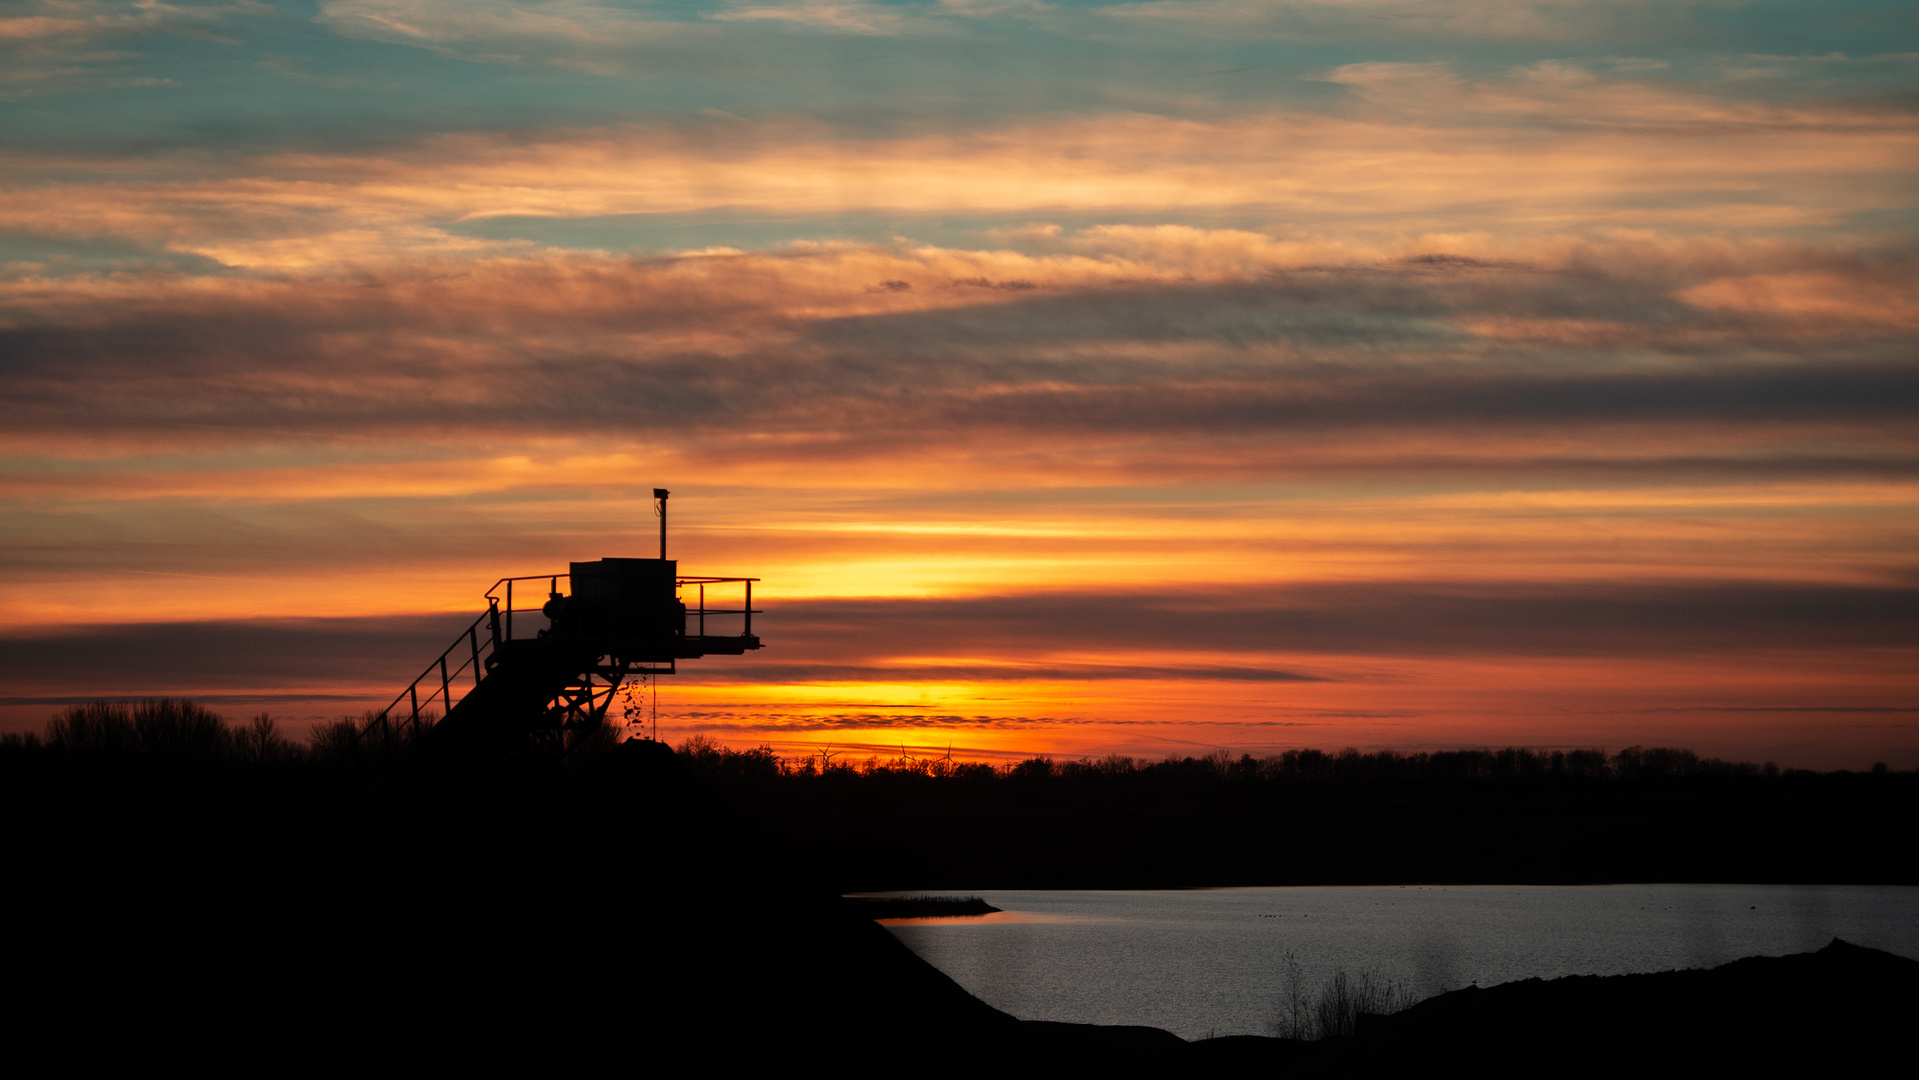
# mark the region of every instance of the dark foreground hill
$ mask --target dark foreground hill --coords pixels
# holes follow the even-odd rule
[[[1188,1044],[1186,1057],[1219,1066],[1283,1061],[1302,1075],[1366,1075],[1414,1071],[1428,1075],[1623,1075],[1635,1071],[1803,1069],[1861,1075],[1894,1068],[1910,1051],[1906,1033],[1919,1002],[1919,962],[1836,940],[1816,953],[1743,959],[1711,970],[1524,981],[1444,993],[1389,1017],[1361,1017],[1358,1034],[1309,1044],[1257,1038],[1231,1038]]]
[[[864,1063],[945,1046],[964,1059],[976,1048],[1003,1044],[1018,1023],[979,1002],[809,879],[803,868],[745,834],[664,745],[636,741],[563,766],[535,759],[440,763],[399,770],[290,864],[263,880],[223,879],[216,894],[192,879],[120,880],[125,893],[89,910],[121,919],[109,925],[78,925],[62,916],[59,882],[39,881],[50,905],[24,926],[16,981],[51,1009],[32,1023],[53,1026],[82,1051],[163,1049],[197,1058],[261,1053],[356,1064],[382,1059],[453,1066],[584,1061],[611,1054],[660,1064],[689,1051],[705,1062],[813,1056]]]
[[[115,845],[119,831],[159,841],[146,818],[192,833],[191,787],[119,786],[132,797],[61,804],[71,814],[106,805],[111,811],[64,830],[69,848],[39,852],[9,889],[14,1045],[51,1045],[76,1066],[107,1059],[260,1068],[640,1068],[694,1071],[747,1065],[952,1073],[1162,1068],[1223,1073],[1258,1067],[1314,1076],[1411,1068],[1438,1073],[1618,1070],[1644,1062],[1743,1066],[1795,1058],[1832,1065],[1900,1046],[1919,991],[1919,963],[1840,945],[1807,956],[1745,961],[1711,971],[1525,983],[1443,995],[1346,1038],[1311,1044],[1248,1037],[1189,1044],[1156,1029],[1022,1023],[979,1002],[821,884],[805,846],[778,847],[747,829],[665,746],[637,741],[559,764],[527,758],[404,767],[328,822],[290,861],[261,852],[262,833],[208,830],[174,849],[192,856],[172,865]]]

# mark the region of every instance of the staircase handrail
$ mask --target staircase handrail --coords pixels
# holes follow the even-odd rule
[[[417,687],[438,669],[441,684],[437,690],[431,689],[424,703],[429,709],[436,694],[443,700],[442,718],[451,712],[455,704],[450,694],[454,678],[473,668],[473,688],[477,688],[486,675],[482,657],[494,654],[504,641],[514,640],[512,582],[547,579],[550,592],[557,592],[557,581],[571,574],[542,574],[500,578],[483,593],[489,608],[479,616],[386,707],[370,718],[357,737],[363,742],[377,727],[389,748],[396,728],[389,716],[405,701],[409,704],[407,719],[401,722],[418,735],[422,704]],[[698,606],[687,609],[687,619],[697,618],[701,637],[705,636],[704,620],[707,615],[741,615],[745,618],[742,636],[751,636],[751,616],[761,612],[752,608],[751,587],[758,577],[676,576],[675,591],[685,585],[699,586]],[[745,598],[741,609],[707,608],[703,594],[707,584],[744,583]],[[448,659],[465,643],[469,652],[453,668],[448,668]],[[490,631],[484,638],[477,632],[484,622]],[[503,585],[507,591],[504,598],[494,595]],[[470,688],[462,694],[461,701],[471,692]]]
[[[421,703],[417,686],[438,670],[441,677],[439,690],[430,692],[424,703],[429,708],[436,693],[443,699],[442,717],[450,713],[455,703],[451,697],[452,681],[472,667],[475,689],[484,677],[482,651],[489,655],[498,648],[500,641],[496,628],[482,639],[478,632],[480,626],[490,620],[497,627],[498,611],[496,605],[490,603],[488,611],[479,616],[386,707],[373,716],[359,734],[361,742],[378,727],[389,746],[395,729],[389,715],[405,701],[409,701],[409,714],[404,723],[417,734],[420,726]],[[468,644],[470,655],[461,659],[457,666],[448,668],[448,659],[463,644]]]

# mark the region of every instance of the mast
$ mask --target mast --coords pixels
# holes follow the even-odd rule
[[[653,492],[653,496],[656,501],[656,512],[660,520],[660,558],[663,562],[667,556],[667,500],[670,494],[669,490],[656,488]]]

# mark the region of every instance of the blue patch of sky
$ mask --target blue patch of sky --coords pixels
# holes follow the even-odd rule
[[[1919,49],[1919,9],[1907,0],[1833,0],[1824,3],[1811,0],[1749,0],[1745,3],[1700,5],[1690,13],[1705,39],[1683,43],[1691,49],[1707,48],[1719,52],[1802,56],[1839,52],[1856,58]]]
[[[1669,40],[1602,33],[1582,41],[1391,39],[1246,40],[1180,34],[1162,20],[1146,27],[1099,15],[1099,36],[1012,18],[955,19],[942,35],[892,38],[818,32],[776,23],[720,23],[702,17],[720,9],[706,0],[626,5],[650,18],[697,23],[702,33],[682,44],[636,46],[616,69],[576,70],[534,59],[514,64],[471,59],[409,44],[347,37],[315,19],[317,4],[281,2],[272,15],[231,15],[206,36],[155,34],[109,42],[123,56],[5,107],[4,145],[10,149],[163,156],[177,150],[244,155],[286,149],[355,149],[445,132],[658,122],[723,113],[760,120],[797,116],[868,135],[956,131],[1026,117],[1127,110],[1177,116],[1246,107],[1338,108],[1353,101],[1350,89],[1314,77],[1347,62],[1444,60],[1465,74],[1491,75],[1545,59],[1567,60],[1624,77],[1718,84],[1721,90],[1760,96],[1878,97],[1911,107],[1914,63],[1896,55],[1919,45],[1908,7],[1874,0],[1818,5],[1780,0],[1685,13],[1697,32]],[[945,216],[831,215],[783,218],[719,209],[692,215],[634,215],[581,219],[504,218],[446,226],[457,234],[583,249],[657,251],[722,246],[758,248],[801,239],[1018,246],[993,230],[1016,222]],[[46,240],[0,235],[0,261],[47,263],[55,273],[161,263],[191,272],[219,272],[210,260],[140,250],[122,243]],[[1175,214],[1188,225],[1270,231],[1273,223],[1229,211]],[[1913,214],[1902,209],[1855,217],[1853,227],[1912,231]],[[1126,215],[1103,213],[1096,218],[1043,217],[1066,228],[1128,222]],[[1813,57],[1838,52],[1848,59],[1752,60],[1752,56]],[[1721,83],[1729,68],[1742,68],[1743,79]],[[1665,66],[1634,65],[1635,55]],[[1164,223],[1163,212],[1137,222]]]
[[[444,54],[419,45],[346,36],[320,21],[316,4],[280,2],[272,15],[234,15],[211,28],[219,38],[162,34],[112,40],[112,48],[130,54],[8,105],[6,142],[15,149],[110,145],[118,151],[172,145],[248,151],[309,144],[336,145],[409,138],[434,131],[579,126],[713,109],[748,117],[803,115],[860,130],[968,126],[1030,114],[1132,110],[1177,115],[1263,102],[1304,107],[1341,100],[1344,90],[1311,78],[1342,63],[1447,61],[1466,73],[1489,74],[1548,58],[1601,64],[1609,57],[1640,56],[1669,62],[1664,78],[1708,78],[1743,54],[1806,55],[1838,51],[1857,57],[1919,47],[1910,7],[1870,0],[1825,5],[1775,0],[1725,10],[1687,9],[1690,33],[1654,36],[1620,21],[1580,41],[1370,36],[1363,19],[1331,34],[1322,20],[1309,40],[1182,34],[1174,20],[1142,24],[1076,8],[1042,24],[1016,17],[939,19],[939,33],[885,37],[819,31],[778,22],[717,22],[704,16],[727,9],[704,0],[627,5],[642,18],[690,23],[699,31],[683,39],[594,54],[592,71],[569,68],[568,42],[509,42],[523,59],[510,63]],[[1870,73],[1856,65],[1792,65],[1779,79],[1845,83],[1860,76],[1910,83],[1910,64]],[[474,58],[501,44],[454,44]],[[938,5],[900,3],[896,8],[934,10]]]
[[[1843,227],[1850,231],[1890,236],[1919,235],[1919,206],[1879,208],[1858,211],[1848,214],[1843,221]]]
[[[226,274],[230,269],[216,260],[190,253],[170,252],[118,238],[47,237],[0,229],[0,274],[30,272],[35,276],[102,273],[138,269],[143,271],[168,270],[199,275]]]

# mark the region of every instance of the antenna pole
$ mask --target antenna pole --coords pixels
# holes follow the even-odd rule
[[[653,495],[656,502],[656,510],[660,520],[660,559],[664,562],[667,556],[667,502],[670,492],[666,489],[653,489]]]

